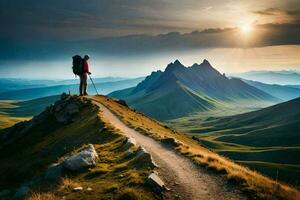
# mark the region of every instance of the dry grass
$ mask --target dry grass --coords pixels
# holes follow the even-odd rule
[[[35,193],[31,194],[28,198],[25,199],[27,200],[56,200],[60,199],[53,194],[53,193],[48,192],[46,193]]]
[[[73,190],[73,188],[79,187],[80,185],[81,184],[73,179],[67,178],[63,178],[62,177],[61,182],[60,188],[62,189]]]
[[[180,142],[180,146],[175,149],[180,153],[190,158],[197,164],[213,169],[217,172],[224,173],[224,175],[230,182],[234,182],[241,186],[243,190],[261,199],[272,200],[282,199],[291,200],[297,200],[300,196],[300,192],[296,189],[288,185],[281,183],[279,183],[274,180],[248,168],[240,165],[203,147],[186,135],[172,130],[155,120],[149,118],[142,114],[121,105],[111,99],[104,96],[97,96],[93,99],[103,104],[119,117],[124,123],[138,131],[159,141],[166,137],[173,138]]]

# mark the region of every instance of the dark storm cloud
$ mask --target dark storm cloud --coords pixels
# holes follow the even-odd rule
[[[300,10],[293,10],[291,5],[285,9],[271,8],[253,12],[258,15],[273,16],[284,13],[284,15],[291,16],[294,20],[288,23],[257,25],[255,29],[254,38],[246,43],[239,29],[235,28],[224,29],[220,28],[208,29],[200,31],[190,31],[204,28],[203,24],[210,20],[204,17],[210,17],[215,24],[207,27],[220,27],[218,20],[223,22],[219,14],[226,14],[225,9],[232,4],[232,0],[217,0],[211,1],[189,0],[70,0],[0,0],[0,61],[8,60],[37,59],[51,59],[69,56],[78,52],[89,52],[99,55],[114,55],[137,54],[155,53],[163,51],[177,51],[200,48],[231,47],[254,47],[291,44],[299,44],[299,21],[296,20]],[[181,32],[191,32],[185,34]],[[169,34],[160,34],[170,32]]]
[[[247,41],[243,40],[247,37],[238,28],[216,29],[210,29],[183,34],[175,32],[153,36],[147,35],[134,35],[118,37],[108,37],[97,39],[78,41],[63,41],[57,42],[53,41],[29,43],[23,42],[3,42],[0,49],[2,60],[42,59],[55,59],[69,57],[79,52],[89,52],[95,56],[114,55],[130,55],[149,54],[162,52],[179,51],[206,48],[245,48],[269,46],[275,45],[300,44],[300,23],[292,23],[288,24],[271,24],[255,25],[252,38]]]
[[[9,38],[14,37],[14,39],[23,38],[34,38],[37,36],[40,38],[70,38],[74,39],[83,38],[87,38],[111,34],[116,35],[127,33],[141,32],[147,30],[150,26],[152,30],[158,29],[161,30],[167,30],[180,29],[180,27],[175,27],[168,22],[176,23],[176,14],[172,19],[172,13],[168,11],[174,9],[174,14],[178,8],[183,9],[188,9],[189,7],[201,5],[201,2],[195,3],[194,0],[188,0],[184,2],[177,0],[166,0],[162,1],[156,0],[45,0],[41,1],[35,0],[0,0],[0,24],[3,29],[0,34],[0,38]]]

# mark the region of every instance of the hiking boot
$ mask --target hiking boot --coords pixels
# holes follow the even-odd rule
[[[88,93],[85,93],[82,95],[87,96],[88,96]]]

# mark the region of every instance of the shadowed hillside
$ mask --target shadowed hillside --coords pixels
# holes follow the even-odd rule
[[[100,197],[104,199],[125,199],[129,196],[135,199],[154,199],[154,197],[144,183],[151,171],[146,165],[136,165],[136,157],[137,147],[125,146],[127,139],[108,122],[103,120],[98,114],[98,107],[92,104],[90,100],[77,97],[63,95],[61,100],[57,101],[54,105],[50,106],[41,113],[29,121],[19,123],[14,126],[0,131],[0,183],[1,199],[39,199],[96,199]],[[90,162],[87,158],[85,162],[80,164],[80,158],[71,162],[70,156],[78,154],[85,149],[91,148],[98,154],[96,164],[87,164]]]
[[[269,105],[280,100],[272,96],[235,78],[230,79],[223,75],[213,68],[206,59],[200,64],[195,64],[190,67],[184,67],[177,59],[175,62],[168,65],[164,72],[159,71],[154,72],[134,88],[131,88],[111,93],[110,96],[117,98],[126,100],[132,107],[148,115],[157,119],[164,120],[172,119],[182,117],[196,112],[216,110],[223,108],[230,110],[233,105],[237,105],[246,107],[247,103],[251,105],[261,106]]]

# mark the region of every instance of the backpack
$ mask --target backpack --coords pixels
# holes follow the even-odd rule
[[[82,57],[78,55],[76,55],[72,57],[73,61],[73,67],[72,65],[73,73],[76,75],[80,75],[78,76],[82,75],[83,71],[82,61]]]

